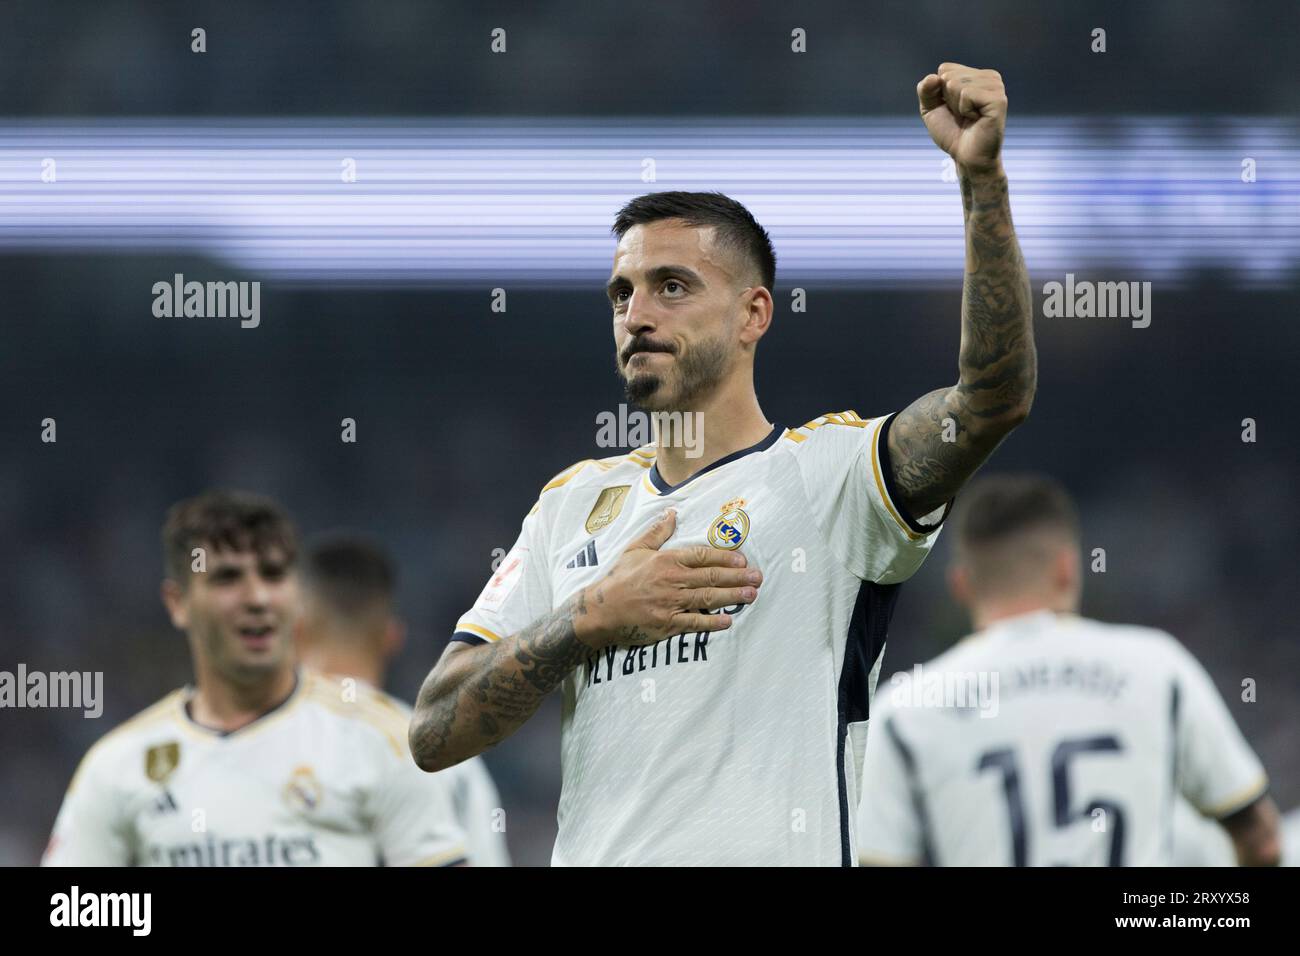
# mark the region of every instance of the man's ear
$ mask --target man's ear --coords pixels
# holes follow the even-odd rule
[[[1081,558],[1077,547],[1070,546],[1061,548],[1057,553],[1053,565],[1053,573],[1054,583],[1059,590],[1075,593],[1081,589]]]
[[[161,584],[160,593],[162,601],[174,626],[178,629],[183,631],[188,629],[189,611],[187,596],[181,585],[171,578],[165,578]]]
[[[961,605],[965,607],[970,607],[972,603],[972,594],[968,571],[962,564],[952,564],[947,568],[946,577],[949,590],[953,598]]]
[[[749,299],[744,326],[741,333],[741,341],[746,342],[757,343],[769,329],[774,314],[774,302],[770,293],[764,288],[759,286],[744,293]]]
[[[390,616],[385,629],[383,648],[383,655],[386,662],[396,657],[401,650],[405,643],[407,630],[403,620],[395,616]]]

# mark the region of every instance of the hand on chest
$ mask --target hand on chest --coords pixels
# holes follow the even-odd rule
[[[695,483],[674,494],[654,494],[643,487],[623,485],[594,489],[576,496],[559,542],[551,551],[551,568],[558,600],[603,576],[631,542],[641,537],[668,507],[677,511],[676,531],[660,550],[680,549],[701,546],[743,553],[751,566],[761,568],[764,561],[780,559],[776,544],[783,531],[788,533],[789,522],[767,504],[773,498],[759,490],[747,494],[739,482]]]

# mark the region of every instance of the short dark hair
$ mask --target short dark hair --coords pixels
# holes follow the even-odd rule
[[[305,549],[302,574],[304,585],[313,596],[321,600],[336,612],[348,617],[355,617],[381,606],[388,608],[391,604],[396,586],[396,572],[394,562],[379,541],[362,535],[342,532],[334,532],[312,539]]]
[[[756,268],[764,286],[771,292],[775,285],[776,257],[770,236],[744,205],[719,192],[662,191],[646,194],[632,199],[619,210],[611,231],[620,239],[633,227],[667,219],[680,219],[692,226],[714,226],[716,244],[738,254]]]
[[[1002,474],[977,479],[960,495],[954,518],[959,549],[965,550],[997,543],[1027,531],[1048,528],[1060,530],[1077,539],[1079,535],[1078,514],[1070,495],[1060,483],[1049,477],[1033,474]]]
[[[297,554],[297,535],[292,522],[286,512],[271,498],[251,492],[232,490],[213,490],[176,503],[168,511],[162,531],[162,543],[165,575],[183,585],[188,584],[193,548],[210,547],[216,550],[253,551],[260,554],[273,550],[281,551],[287,563],[292,566]]]

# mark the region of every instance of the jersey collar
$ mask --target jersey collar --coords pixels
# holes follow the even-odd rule
[[[224,731],[201,724],[193,718],[191,704],[196,688],[191,685],[184,688],[180,700],[182,716],[187,726],[211,737],[222,738],[237,736],[261,727],[274,715],[284,712],[294,702],[299,698],[304,684],[304,674],[298,669],[294,670],[294,684],[288,696],[250,722],[234,730]]]
[[[1064,612],[1058,612],[1044,608],[1040,608],[1010,617],[1000,619],[973,636],[1015,637],[1038,634],[1045,628],[1056,622],[1071,620],[1077,616]]]
[[[754,445],[739,450],[716,461],[677,485],[669,485],[660,475],[656,461],[648,473],[648,479],[659,494],[670,494],[683,488],[691,482],[715,469],[751,454],[767,450],[785,433],[785,427],[774,422],[772,430],[767,436]]]

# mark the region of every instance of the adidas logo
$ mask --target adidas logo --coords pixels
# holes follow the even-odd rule
[[[596,566],[598,563],[595,540],[593,539],[568,562],[565,567],[570,569],[574,568]]]
[[[162,795],[154,802],[152,810],[156,814],[162,814],[180,811],[178,806],[169,790],[164,789]]]

